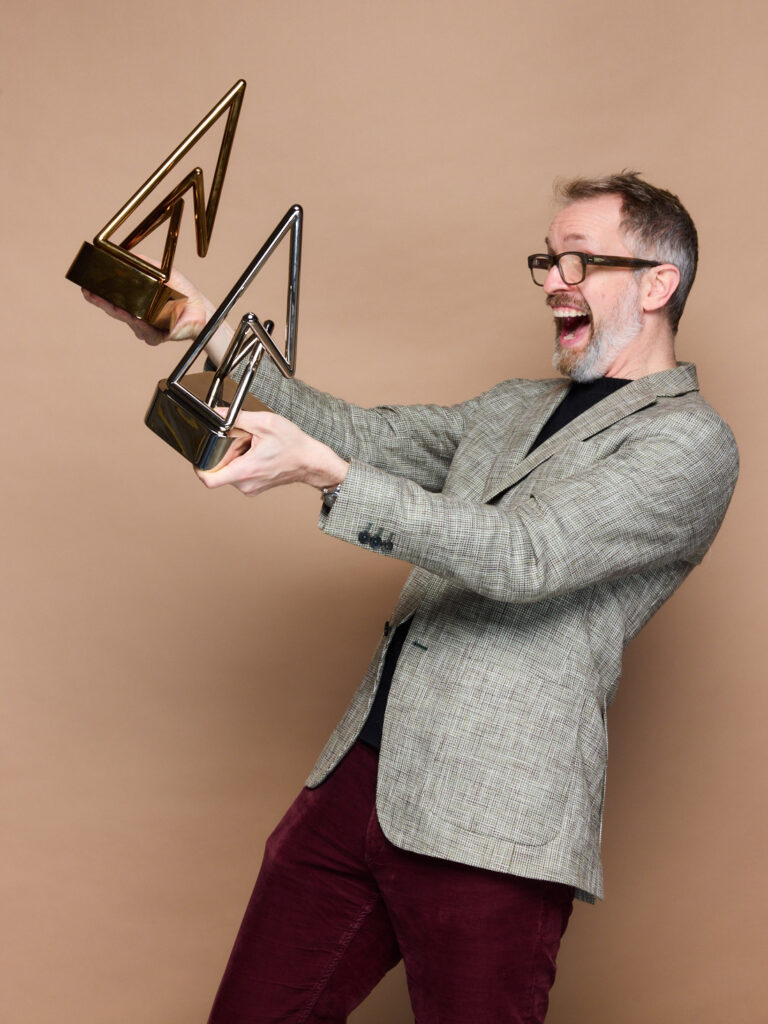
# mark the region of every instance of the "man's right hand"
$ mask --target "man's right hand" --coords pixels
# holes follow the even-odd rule
[[[172,269],[167,285],[187,297],[171,304],[169,330],[162,330],[136,317],[105,300],[83,289],[83,296],[87,301],[101,309],[114,319],[127,324],[135,335],[147,344],[154,346],[167,341],[191,340],[197,337],[215,311],[213,304],[179,271]],[[210,358],[218,365],[221,360],[232,335],[232,331],[227,324],[223,324],[207,347]]]

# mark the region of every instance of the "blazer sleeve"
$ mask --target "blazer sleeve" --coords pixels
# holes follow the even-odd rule
[[[385,406],[367,409],[317,390],[299,380],[284,378],[271,361],[264,359],[250,388],[251,392],[272,410],[292,421],[306,433],[326,444],[347,461],[355,460],[394,476],[405,476],[426,491],[438,491],[442,488],[458,444],[483,396],[452,406],[425,405]]]
[[[725,513],[738,473],[738,453],[730,429],[718,416],[669,413],[661,424],[639,431],[612,454],[587,469],[538,489],[535,484],[523,479],[499,507],[426,492],[414,482],[392,477],[378,468],[354,461],[333,509],[319,519],[322,531],[348,542],[370,546],[368,537],[378,533],[384,542],[374,549],[386,556],[405,560],[491,599],[512,602],[537,601],[645,568],[680,560],[693,565],[700,561],[713,539]]]

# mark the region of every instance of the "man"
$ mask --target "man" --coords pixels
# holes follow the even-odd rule
[[[247,495],[297,480],[324,491],[320,529],[333,536],[415,565],[364,680],[300,795],[267,843],[264,864],[213,1009],[211,1024],[342,1021],[402,955],[418,1024],[542,1021],[573,896],[591,901],[603,895],[599,851],[606,758],[606,712],[619,680],[622,649],[702,558],[719,528],[735,483],[738,457],[730,430],[698,394],[695,368],[675,361],[674,338],[697,265],[695,226],[677,198],[627,172],[602,179],[572,181],[561,188],[562,206],[550,226],[545,251],[528,259],[556,321],[555,366],[567,379],[504,382],[462,405],[361,409],[281,377],[269,364],[261,367],[253,390],[275,413],[243,414],[238,422],[255,437],[250,450],[218,472],[198,474],[209,488],[231,484]],[[189,299],[170,336],[193,336],[213,308],[183,281]],[[219,361],[227,336],[213,340],[211,357]],[[162,337],[134,323],[133,328],[150,342]]]

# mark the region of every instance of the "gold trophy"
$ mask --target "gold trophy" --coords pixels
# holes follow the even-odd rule
[[[171,304],[187,297],[167,286],[175,251],[184,207],[184,193],[191,189],[193,196],[197,252],[203,258],[207,253],[246,84],[240,79],[94,238],[93,243],[85,242],[65,275],[68,279],[133,315],[161,329],[168,329],[173,308]],[[207,205],[202,170],[196,166],[155,206],[121,243],[116,244],[110,240],[115,232],[197,142],[226,111],[228,114]],[[131,253],[132,249],[167,219],[169,224],[160,268]]]
[[[146,425],[197,468],[211,470],[230,462],[249,447],[251,435],[233,425],[240,409],[264,411],[267,407],[249,394],[248,388],[263,356],[267,352],[286,378],[295,375],[303,210],[296,204],[289,210],[253,259],[170,376],[159,382],[145,418]],[[274,325],[268,319],[263,323],[251,312],[243,316],[218,369],[191,374],[189,370],[230,311],[277,248],[285,235],[290,235],[285,338],[285,349],[281,352],[272,337]],[[230,379],[228,375],[241,368],[239,383]],[[224,415],[216,410],[223,407]]]

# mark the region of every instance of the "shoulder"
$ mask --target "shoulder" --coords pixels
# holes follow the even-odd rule
[[[715,510],[718,523],[724,514],[737,481],[739,470],[739,452],[733,433],[727,423],[697,391],[693,390],[682,394],[658,396],[655,402],[629,416],[624,422],[623,439],[618,452],[635,451],[645,467],[646,479],[660,480],[669,492],[689,496],[691,509],[695,505]]]
[[[730,462],[738,466],[738,446],[730,426],[697,390],[678,395],[658,397],[655,404],[642,411],[641,415],[647,426],[675,434],[683,445],[691,445],[703,454]]]
[[[538,401],[553,397],[557,394],[562,394],[568,389],[570,382],[564,378],[534,380],[519,378],[514,378],[500,382],[479,396],[477,400],[481,408],[496,408],[500,409],[527,406]]]

